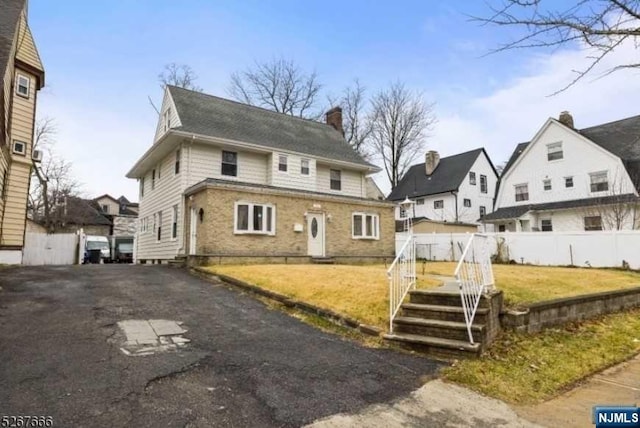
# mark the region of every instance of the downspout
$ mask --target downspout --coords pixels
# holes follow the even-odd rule
[[[451,191],[451,193],[455,199],[455,220],[457,224],[459,221],[458,206],[458,189]]]

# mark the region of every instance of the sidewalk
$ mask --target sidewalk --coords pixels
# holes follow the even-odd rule
[[[640,354],[630,360],[610,368],[589,378],[582,384],[572,390],[542,404],[530,406],[514,406],[514,409],[521,417],[544,426],[553,427],[593,427],[591,417],[592,407],[597,404],[604,405],[635,405],[640,404]]]

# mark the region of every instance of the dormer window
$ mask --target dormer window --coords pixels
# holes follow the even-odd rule
[[[547,151],[548,151],[547,155],[548,161],[551,161],[563,159],[563,153],[562,142],[557,142],[559,143],[555,143],[547,145]]]
[[[21,74],[17,74],[16,81],[16,91],[17,95],[28,98],[29,97],[30,85],[30,79],[26,76]]]

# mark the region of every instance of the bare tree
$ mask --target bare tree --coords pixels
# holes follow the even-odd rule
[[[198,77],[190,66],[185,64],[170,63],[165,65],[164,69],[158,76],[159,81],[163,90],[166,85],[171,85],[195,91],[201,92],[202,88],[196,85],[195,82],[198,78]]]
[[[51,118],[44,118],[36,122],[34,134],[34,149],[42,150],[45,155],[42,163],[34,165],[33,174],[28,200],[28,211],[31,218],[46,227],[49,232],[55,232],[57,226],[60,222],[58,218],[61,214],[61,210],[55,209],[70,196],[78,196],[81,185],[73,176],[71,163],[58,156],[53,152],[54,138],[56,132],[55,121]]]
[[[338,105],[342,108],[343,116],[343,126],[346,140],[352,147],[357,152],[366,159],[370,154],[368,145],[371,132],[371,123],[367,118],[365,112],[365,106],[366,102],[365,93],[365,88],[361,84],[358,79],[355,79],[352,86],[347,86],[343,91],[341,96],[337,99],[328,98],[331,105]]]
[[[280,58],[263,63],[256,62],[254,67],[232,74],[228,92],[236,100],[249,104],[273,110],[282,113],[305,118],[317,118],[319,114],[315,110],[320,90],[322,86],[318,81],[317,75],[314,71],[310,73],[304,73],[293,61]]]
[[[584,217],[589,217],[600,218],[602,228],[606,230],[620,230],[627,229],[630,224],[632,229],[638,228],[638,217],[640,213],[640,199],[633,193],[635,188],[640,188],[640,177],[636,174],[627,175],[626,171],[621,171],[617,170],[606,184],[607,189],[602,192],[601,196],[594,198],[594,202],[592,206],[583,209],[583,213]],[[627,178],[631,178],[631,184]]]
[[[491,14],[487,17],[473,17],[474,20],[487,24],[521,28],[525,31],[523,35],[497,48],[494,52],[525,48],[555,47],[576,43],[582,43],[591,49],[587,57],[590,61],[588,66],[580,70],[573,70],[576,74],[575,78],[556,93],[566,90],[589,73],[607,56],[626,41],[631,41],[637,50],[640,34],[640,2],[636,0],[580,0],[560,11],[544,8],[541,0],[499,0],[499,6],[490,6]],[[606,71],[605,75],[622,69],[640,68],[640,62],[633,61],[628,63],[616,65]]]
[[[507,164],[507,161],[503,161],[495,165],[496,173],[497,171],[498,176],[502,176],[502,175]]]
[[[436,121],[433,104],[425,102],[421,93],[416,93],[409,90],[401,82],[395,82],[387,89],[381,91],[372,98],[372,111],[370,116],[371,136],[372,145],[376,156],[380,156],[392,188],[396,186],[416,156],[424,150],[425,140]]]

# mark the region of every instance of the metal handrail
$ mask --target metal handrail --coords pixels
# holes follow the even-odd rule
[[[494,284],[494,280],[487,240],[488,236],[480,234],[472,234],[462,254],[457,266],[454,274],[459,285],[461,300],[470,344],[474,344],[471,328],[482,294],[488,291]],[[478,238],[482,238],[481,247],[477,249],[475,244],[478,242]]]
[[[390,332],[393,333],[393,322],[409,290],[415,288],[416,283],[415,240],[411,233],[401,248],[396,257],[387,271],[387,275],[389,279],[390,326]]]

